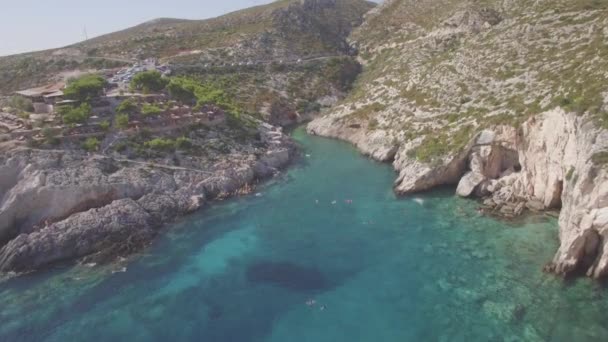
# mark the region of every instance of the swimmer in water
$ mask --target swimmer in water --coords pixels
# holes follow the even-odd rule
[[[424,205],[424,200],[420,198],[415,198],[412,200],[420,205]]]
[[[122,268],[118,270],[114,270],[113,269],[112,274],[119,273],[124,273],[128,270],[127,269],[126,267],[122,267]]]

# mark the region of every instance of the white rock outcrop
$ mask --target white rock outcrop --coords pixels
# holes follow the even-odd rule
[[[510,1],[481,3],[473,1],[447,1],[438,5],[436,1],[388,0],[367,15],[367,21],[350,37],[360,52],[359,59],[365,67],[351,95],[309,126],[309,132],[350,141],[365,154],[382,161],[391,161],[399,174],[394,189],[398,194],[409,194],[442,185],[458,185],[458,195],[483,197],[486,209],[501,216],[514,217],[525,211],[561,210],[560,223],[561,247],[549,269],[559,273],[587,272],[591,276],[600,277],[607,273],[608,252],[604,252],[605,214],[606,171],[602,165],[608,158],[607,134],[594,124],[600,114],[608,111],[608,95],[605,88],[606,67],[593,42],[606,42],[607,16],[597,17],[595,9],[564,0]],[[578,111],[586,110],[595,114],[582,115],[570,114],[554,106],[558,103]],[[460,149],[470,133],[484,129],[467,148]],[[557,6],[566,10],[560,14],[546,10]],[[418,161],[415,154],[430,162]],[[557,51],[548,55],[540,51]]]
[[[209,199],[222,198],[246,191],[256,180],[272,175],[289,163],[294,150],[291,140],[277,128],[268,125],[260,129],[265,132],[263,146],[256,150],[244,145],[214,164],[208,164],[205,156],[195,159],[184,158],[190,167],[174,166],[154,160],[145,161],[118,159],[114,156],[90,155],[77,151],[62,151],[15,149],[0,156],[0,272],[33,270],[50,263],[93,255],[108,259],[120,255],[125,255],[143,248],[158,232],[159,227],[179,216],[200,209]]]
[[[460,181],[456,190],[456,192],[459,196],[466,197],[470,196],[474,193],[475,189],[485,181],[486,177],[482,174],[477,172],[469,171]]]
[[[576,115],[557,108],[534,117],[525,122],[517,131],[512,128],[498,127],[491,131],[483,131],[469,152],[469,170],[460,181],[457,192],[461,196],[477,195],[490,197],[489,201],[498,206],[497,210],[506,216],[517,216],[523,211],[524,205],[533,210],[561,209],[559,221],[560,229],[560,247],[547,269],[556,273],[566,275],[583,272],[592,277],[600,278],[608,274],[608,250],[605,246],[605,239],[608,235],[608,173],[604,165],[594,160],[594,155],[608,150],[608,132],[599,129],[589,117]],[[519,158],[514,160],[514,151]]]
[[[465,172],[467,165],[467,149],[452,156],[445,157],[432,165],[422,163],[407,155],[408,148],[401,148],[398,153],[393,164],[394,168],[400,173],[395,183],[395,188],[396,193],[403,195],[430,190],[438,186],[457,184]]]
[[[330,117],[319,117],[307,125],[307,132],[310,134],[323,136],[348,141],[354,145],[364,154],[376,160],[386,162],[391,161],[394,157],[398,146],[394,144],[391,137],[383,130],[373,130],[369,131],[356,124],[345,124]]]
[[[608,250],[603,250],[608,230],[608,174],[604,166],[594,160],[595,155],[608,149],[608,132],[597,128],[590,118],[568,113],[559,108],[529,119],[520,127],[516,142],[521,170],[496,180],[489,189],[493,203],[527,203],[528,208],[536,210],[561,209],[559,222],[560,228],[560,247],[553,261],[546,269],[565,275],[584,272],[597,279],[608,274]]]
[[[499,126],[483,131],[463,150],[453,155],[445,157],[431,165],[422,163],[407,155],[412,146],[402,145],[396,154],[393,164],[399,175],[395,184],[395,191],[400,194],[408,194],[427,190],[441,185],[458,184],[457,194],[466,197],[471,196],[486,197],[485,204],[494,208],[497,213],[507,217],[517,216],[527,208],[534,211],[561,209],[559,221],[560,229],[560,248],[546,270],[565,275],[583,273],[596,278],[608,276],[608,169],[595,159],[598,154],[608,151],[608,131],[598,128],[591,117],[581,116],[557,108],[531,118],[519,127]],[[381,145],[363,130],[356,130],[355,134],[345,126],[333,125],[330,116],[313,121],[309,126],[309,132],[338,138],[353,142],[364,153],[381,160],[386,160],[387,155],[373,153]]]

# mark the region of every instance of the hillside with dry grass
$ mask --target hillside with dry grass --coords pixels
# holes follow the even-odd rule
[[[0,58],[0,94],[6,94],[19,89],[35,86],[64,77],[67,72],[75,70],[91,71],[118,67],[147,58],[156,58],[175,65],[212,65],[218,67],[225,67],[242,63],[291,62],[323,56],[345,56],[353,52],[346,40],[352,29],[361,24],[363,15],[375,5],[371,2],[360,0],[280,0],[270,4],[246,9],[208,20],[186,20],[163,18],[144,23],[135,27],[99,37],[64,48]]]
[[[368,13],[366,22],[352,34],[353,45],[358,46],[364,71],[346,100],[318,124],[319,132],[323,127],[361,145],[370,145],[370,151],[381,151],[389,160],[399,150],[418,161],[429,163],[445,157],[464,147],[476,133],[487,127],[500,124],[516,126],[531,116],[557,107],[594,117],[600,124],[608,125],[606,106],[608,98],[608,2],[597,0],[558,1],[490,0],[472,1],[450,0],[391,0]]]

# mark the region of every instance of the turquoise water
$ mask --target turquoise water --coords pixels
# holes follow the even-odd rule
[[[557,247],[556,221],[536,216],[513,225],[478,215],[475,202],[454,197],[452,188],[400,200],[390,190],[395,175],[389,166],[371,162],[343,143],[307,136],[299,129],[294,134],[309,157],[273,183],[258,190],[262,194],[221,203],[181,221],[135,261],[101,267],[62,267],[0,283],[0,341],[265,341],[270,342],[415,341],[608,341],[608,301],[605,290],[588,279],[567,283],[540,272]]]

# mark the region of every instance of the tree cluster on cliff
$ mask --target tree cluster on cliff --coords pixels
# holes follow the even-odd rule
[[[88,101],[103,94],[103,91],[107,84],[106,80],[102,76],[91,74],[90,75],[86,75],[70,81],[64,91],[63,91],[66,98],[82,102]]]

